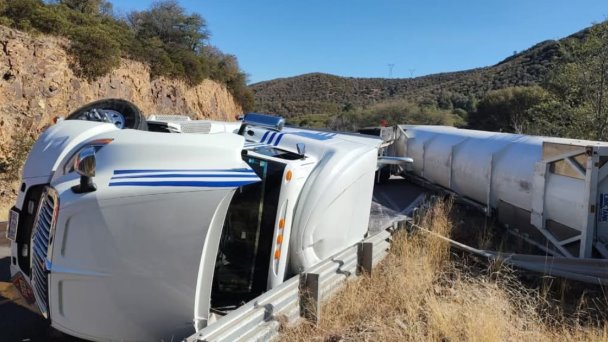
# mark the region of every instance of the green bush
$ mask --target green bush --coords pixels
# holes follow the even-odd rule
[[[38,0],[12,0],[6,2],[2,8],[2,12],[0,16],[6,18],[12,22],[14,27],[21,30],[28,31],[32,30],[31,18],[32,20],[35,16],[35,12],[45,4]]]
[[[189,51],[178,50],[169,56],[175,65],[173,76],[185,79],[189,84],[194,85],[198,84],[207,77],[203,70],[201,58],[195,54],[194,54]]]
[[[78,59],[78,65],[75,66],[77,73],[84,77],[93,79],[107,74],[120,65],[120,49],[118,43],[108,36],[106,32],[95,27],[85,27],[76,29],[70,34],[71,42],[70,50]]]
[[[495,131],[499,131],[515,133],[526,133],[531,123],[530,119],[532,115],[531,109],[545,102],[549,98],[549,93],[539,86],[532,86],[530,87],[512,87],[491,91],[483,98],[479,101],[476,111],[470,114],[469,119],[469,125],[471,128]]]
[[[36,29],[44,33],[53,34],[60,34],[62,35],[68,32],[70,24],[66,17],[61,12],[56,10],[56,8],[48,6],[38,6],[32,14],[32,19],[36,24]]]
[[[405,124],[426,124],[456,126],[462,126],[466,123],[462,117],[449,110],[440,109],[432,106],[417,105],[403,100],[397,100],[393,101],[389,101],[377,104],[366,109],[355,111],[354,114],[358,118],[357,123],[357,127],[374,126],[378,126],[382,121],[388,125]]]

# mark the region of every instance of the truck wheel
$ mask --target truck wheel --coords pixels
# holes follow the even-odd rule
[[[148,127],[146,119],[137,106],[130,102],[122,99],[105,99],[93,102],[81,107],[67,116],[66,120],[82,120],[111,123],[115,124],[118,128],[125,129],[134,129],[147,131]]]

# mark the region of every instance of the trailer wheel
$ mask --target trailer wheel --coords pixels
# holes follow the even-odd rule
[[[82,120],[111,123],[115,124],[118,128],[125,129],[134,129],[147,131],[148,127],[146,119],[137,106],[130,102],[122,99],[105,99],[93,102],[81,107],[67,116],[66,120]]]

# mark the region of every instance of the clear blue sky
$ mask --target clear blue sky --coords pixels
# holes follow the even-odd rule
[[[225,52],[236,55],[243,70],[248,73],[250,83],[313,72],[321,72],[354,77],[389,77],[389,64],[394,64],[392,77],[409,77],[412,69],[414,76],[493,65],[516,51],[521,51],[543,40],[561,38],[608,17],[608,0],[506,0],[502,1],[486,0],[462,1],[448,0],[241,0],[180,0],[181,4],[189,11],[199,13],[206,19],[212,35],[210,42]],[[124,13],[136,9],[146,9],[153,1],[111,0],[116,11]]]

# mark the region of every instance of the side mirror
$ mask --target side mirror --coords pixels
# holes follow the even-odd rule
[[[306,149],[306,145],[303,143],[297,143],[296,145],[298,154],[304,158],[305,158]]]
[[[76,193],[83,193],[95,191],[96,187],[92,180],[95,175],[96,166],[95,147],[93,146],[88,146],[79,151],[74,163],[74,170],[81,176],[79,185],[72,187],[72,190]]]
[[[243,116],[241,127],[238,132],[239,135],[244,135],[245,129],[248,125],[251,126],[261,127],[277,131],[281,131],[285,124],[285,119],[279,116],[270,115],[264,114],[252,113],[248,113]]]

